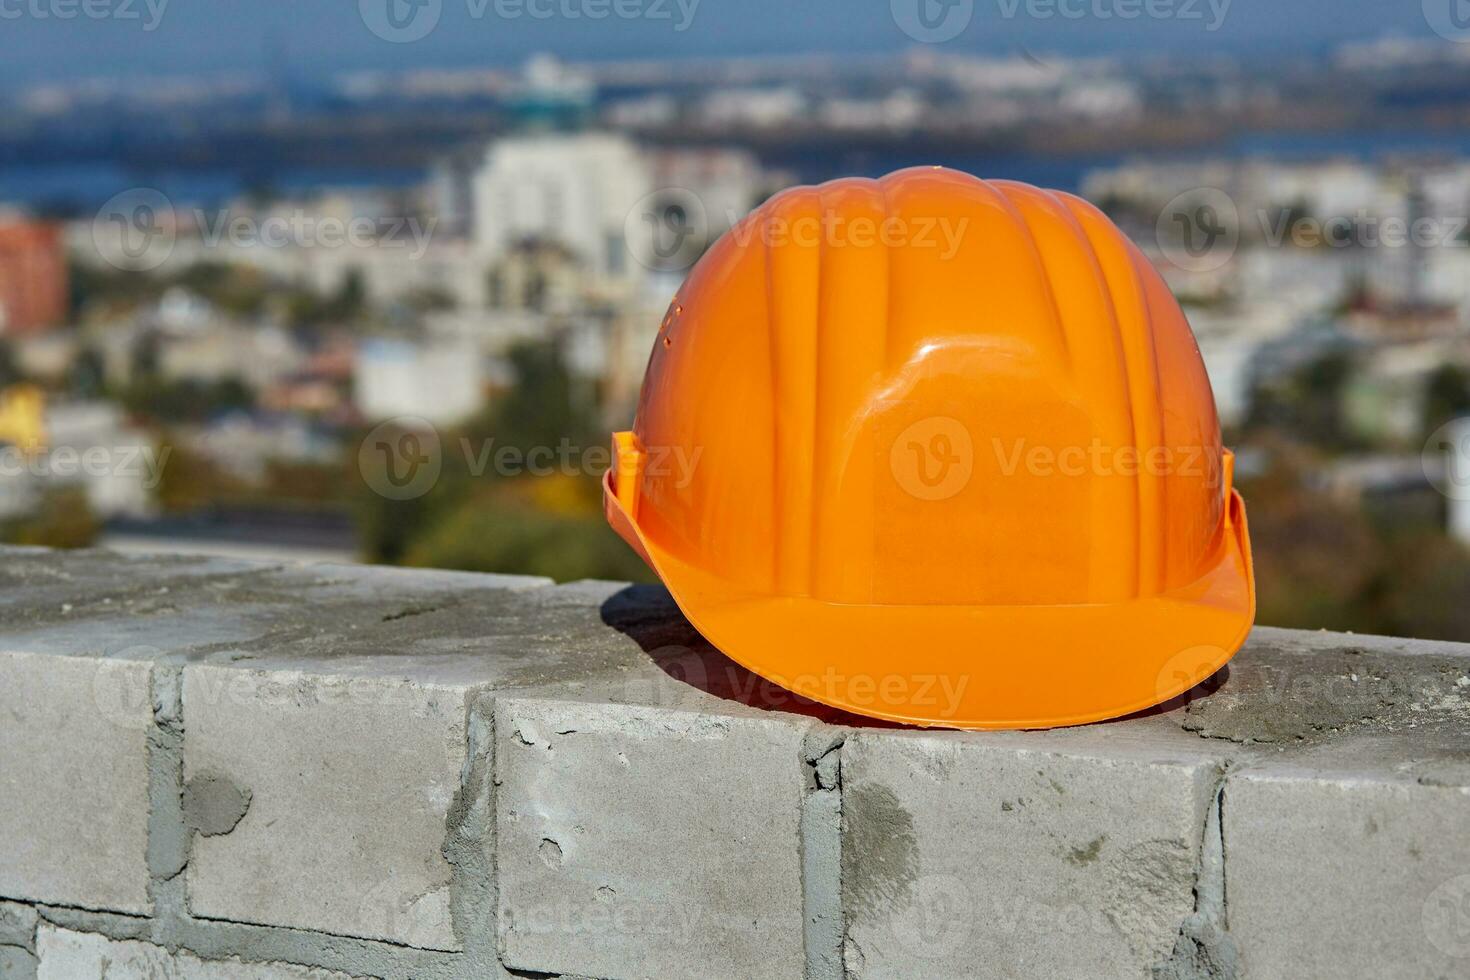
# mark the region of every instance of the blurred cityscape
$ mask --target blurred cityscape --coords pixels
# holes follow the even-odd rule
[[[899,53],[570,63],[540,54],[513,68],[411,68],[303,76],[291,70],[21,84],[0,92],[0,527],[8,542],[381,562],[552,575],[649,579],[639,560],[602,524],[599,484],[610,429],[627,427],[659,320],[692,261],[744,213],[789,184],[931,163],[1078,192],[1104,209],[1149,253],[1184,304],[1206,362],[1250,514],[1264,624],[1470,639],[1470,248],[1470,246],[1470,45],[1398,37],[1340,45],[1286,62],[1244,55],[959,55],[934,44]]]

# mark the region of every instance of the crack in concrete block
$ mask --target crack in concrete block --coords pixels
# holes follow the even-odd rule
[[[1225,880],[1226,871],[1222,822],[1225,782],[1229,766],[1227,762],[1221,768],[1206,815],[1197,862],[1194,912],[1183,920],[1170,957],[1152,968],[1152,980],[1237,980],[1239,973],[1237,948],[1228,931]]]
[[[807,788],[802,807],[799,827],[803,894],[803,936],[808,980],[841,980],[844,975],[842,959],[843,924],[841,908],[842,838],[841,751],[847,734],[845,730],[817,729],[807,734],[803,744],[804,763],[808,771]]]
[[[498,896],[494,862],[495,805],[494,762],[494,701],[484,692],[475,692],[466,698],[466,749],[461,775],[461,784],[449,808],[442,852],[451,869],[450,890],[450,911],[452,928],[463,949],[461,964],[462,976],[483,978],[509,975],[500,960],[496,923]]]
[[[39,917],[35,908],[26,904],[0,900],[0,978],[7,980],[33,980],[36,975],[37,961],[35,954],[37,929]]]
[[[38,919],[38,915],[34,907],[28,904],[0,900],[0,945],[19,947],[33,952]]]
[[[308,931],[178,916],[169,922],[48,905],[38,908],[42,922],[72,931],[94,933],[118,940],[143,940],[175,953],[182,950],[208,960],[237,960],[253,963],[284,963],[385,980],[460,980],[467,977],[485,978],[496,974],[466,970],[462,956]]]
[[[183,815],[181,669],[160,664],[153,669],[153,723],[148,733],[149,812],[147,826],[147,865],[150,877],[148,891],[155,917],[181,913],[183,905],[182,881],[178,878],[188,862],[189,838]]]

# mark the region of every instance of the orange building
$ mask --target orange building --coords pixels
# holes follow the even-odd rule
[[[65,318],[67,310],[67,273],[61,227],[55,223],[0,216],[0,334],[13,335],[40,331],[58,324]]]

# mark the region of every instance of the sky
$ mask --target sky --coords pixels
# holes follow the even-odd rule
[[[795,54],[815,52],[895,52],[932,42],[942,52],[1003,53],[1020,49],[1068,54],[1151,50],[1183,54],[1224,50],[1280,56],[1316,53],[1340,41],[1396,35],[1434,38],[1429,21],[1455,13],[1470,33],[1470,0],[0,0],[0,81],[31,84],[91,77],[195,74],[224,70],[260,70],[283,59],[297,77],[309,78],[340,70],[514,64],[541,50],[572,60],[699,57],[723,54]]]

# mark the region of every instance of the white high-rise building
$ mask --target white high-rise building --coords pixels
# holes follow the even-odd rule
[[[594,275],[621,275],[631,262],[624,240],[625,221],[637,202],[654,188],[649,164],[628,139],[611,133],[548,133],[507,138],[494,142],[473,182],[475,242],[497,254],[526,239],[555,241],[569,247]]]

